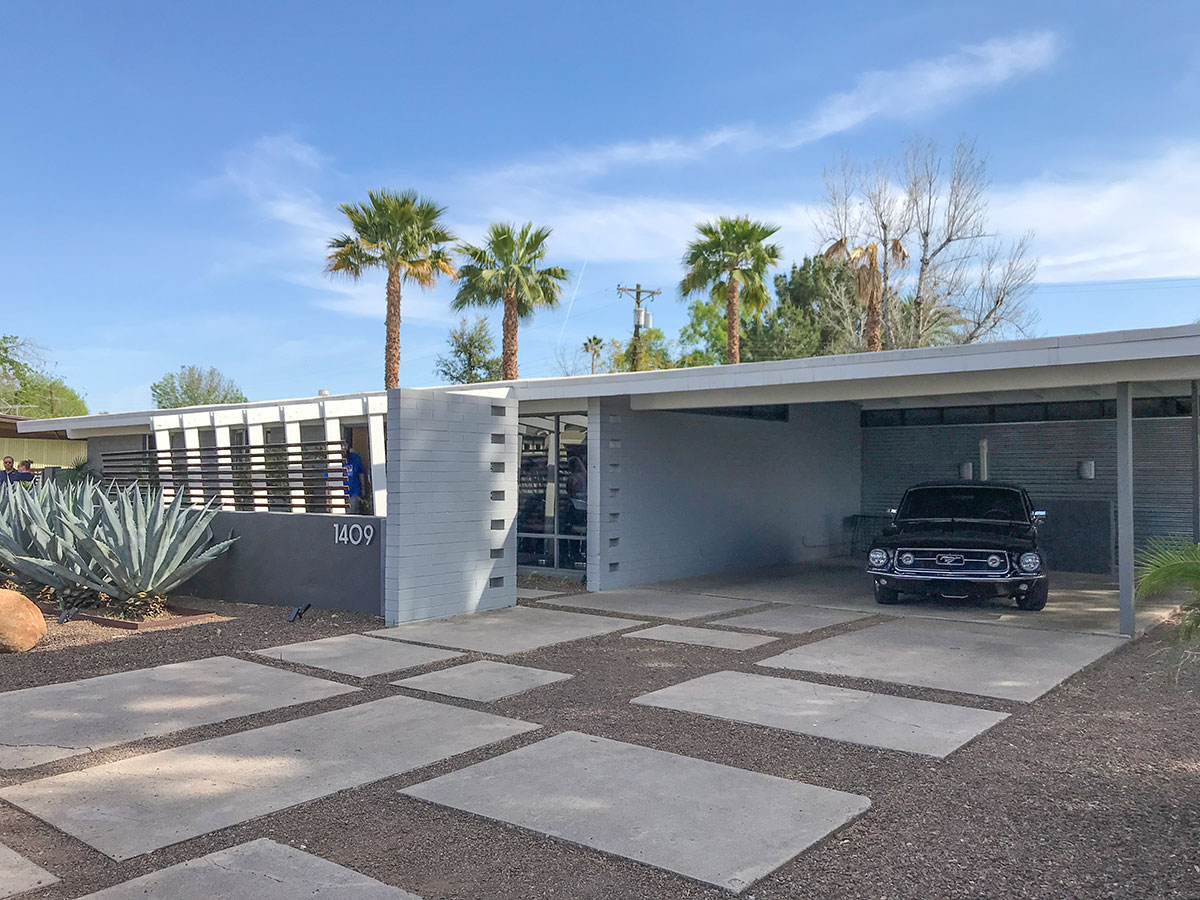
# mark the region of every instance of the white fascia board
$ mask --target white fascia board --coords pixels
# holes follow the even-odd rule
[[[322,418],[320,401],[299,403],[288,403],[280,404],[281,408],[283,421],[288,423],[318,420]]]
[[[212,424],[217,427],[238,426],[244,424],[244,410],[241,408],[222,408],[211,412]]]
[[[350,397],[326,400],[323,403],[323,418],[336,418],[340,419],[365,415],[366,401],[361,397]]]
[[[991,392],[1085,387],[1123,382],[1154,382],[1180,380],[1200,377],[1200,360],[1199,356],[1159,360],[1141,360],[959,372],[909,375],[703,390],[693,390],[630,395],[631,409],[660,410],[721,406],[878,400],[884,399],[978,394]]]
[[[181,413],[178,417],[181,427],[185,429],[200,428],[207,428],[212,426],[212,411],[205,411]]]
[[[244,410],[245,419],[246,425],[256,425],[277,423],[281,421],[281,412],[278,404],[269,406],[249,407]]]

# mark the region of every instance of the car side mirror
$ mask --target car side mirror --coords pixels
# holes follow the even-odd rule
[[[887,508],[887,514],[893,517],[897,516],[898,510],[897,508]]]
[[[1039,525],[1044,524],[1047,518],[1047,514],[1045,510],[1034,510],[1032,516],[1032,520],[1035,525]]]

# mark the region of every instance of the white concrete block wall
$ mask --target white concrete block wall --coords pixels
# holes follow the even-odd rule
[[[387,510],[384,613],[388,625],[512,606],[516,601],[516,474],[518,466],[517,403],[514,399],[403,389],[388,391]]]
[[[846,551],[844,518],[859,512],[861,484],[861,438],[857,405],[837,403],[792,406],[787,423],[687,413],[630,410],[627,400],[602,398],[589,405],[589,534],[588,587],[593,590],[611,589],[699,574],[781,564],[840,555]]]

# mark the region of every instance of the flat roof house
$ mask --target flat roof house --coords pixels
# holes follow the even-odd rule
[[[323,440],[350,419],[367,421],[376,493],[387,487],[375,510],[386,509],[384,612],[389,624],[511,605],[518,567],[582,577],[594,591],[678,578],[843,556],[856,548],[856,525],[865,535],[910,484],[938,478],[1019,482],[1047,512],[1052,566],[1119,574],[1121,633],[1133,634],[1133,564],[1135,545],[1154,535],[1181,534],[1200,539],[1200,397],[1200,325],[1178,327],[700,368],[390,391],[219,408],[141,413],[22,423],[20,431],[58,430],[89,439],[89,452],[103,461],[106,439],[153,440],[156,446],[233,442],[233,429],[245,429],[247,440],[267,440],[263,428],[281,426],[299,441],[306,425]],[[353,417],[336,404],[357,403]],[[381,453],[386,413],[386,467]]]

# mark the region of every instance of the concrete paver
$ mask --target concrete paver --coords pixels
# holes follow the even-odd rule
[[[136,740],[355,691],[354,687],[225,656],[221,656],[0,693],[0,768],[24,768]]]
[[[626,589],[573,595],[552,600],[555,605],[584,609],[592,609],[624,614],[679,620],[706,618],[758,605],[758,601],[749,601],[708,595],[649,589]]]
[[[638,861],[738,893],[869,808],[868,798],[638,746],[573,732],[567,732],[401,791],[405,794]]]
[[[686,644],[732,650],[745,650],[778,640],[776,637],[730,631],[667,624],[656,626],[639,631],[626,633],[624,637]]]
[[[365,677],[417,667],[461,656],[461,653],[394,641],[383,642],[363,635],[349,634],[268,648],[254,652],[263,656],[358,677]]]
[[[1027,702],[1037,699],[1074,673],[1124,643],[1121,639],[1087,634],[964,623],[914,617],[908,617],[807,644],[757,663],[765,666],[893,682]]]
[[[439,694],[484,702],[488,702],[528,691],[538,687],[569,679],[574,676],[558,672],[485,660],[452,667],[392,682],[396,685]]]
[[[898,750],[943,758],[1008,716],[1002,713],[774,677],[737,672],[717,672],[635,698],[632,703],[699,714],[858,744]]]
[[[317,897],[332,900],[422,900],[417,896],[316,856],[267,839],[260,839],[165,868],[89,895],[80,900],[143,900],[148,897],[175,900],[293,900],[304,897]]]
[[[0,844],[0,898],[7,898],[56,883],[59,879],[44,869],[19,854],[7,846]]]
[[[645,623],[626,619],[569,612],[515,606],[498,610],[402,625],[368,632],[374,636],[502,655],[522,652],[569,641],[598,636]]]
[[[117,860],[131,857],[342,790],[417,768],[540,727],[534,724],[414,698],[397,696],[20,784],[0,790],[0,797]]]
[[[873,613],[797,605],[740,614],[719,620],[711,624],[738,628],[748,628],[788,634],[801,634],[870,617]]]

